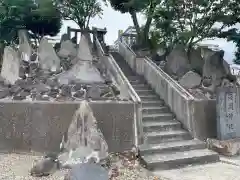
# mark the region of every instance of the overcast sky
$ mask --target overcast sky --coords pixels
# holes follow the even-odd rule
[[[107,29],[106,40],[107,44],[113,44],[113,43],[117,38],[118,34],[118,30],[124,30],[128,27],[133,25],[132,20],[129,14],[122,14],[116,11],[114,11],[109,5],[108,7],[104,6],[103,8],[104,10],[103,14],[102,19],[101,19],[97,17],[91,20],[90,24],[92,24],[89,26],[94,26],[99,28],[103,28],[106,27]],[[225,40],[221,39],[217,39],[213,40],[209,40],[204,42],[205,43],[218,44],[220,48],[222,48],[225,52],[225,60],[232,64],[232,61],[234,57],[235,46],[234,43],[230,42],[226,42]],[[61,31],[60,35],[64,33],[66,33],[68,25],[74,28],[78,28],[78,26],[73,22],[69,21],[65,21],[61,30]],[[139,15],[139,24],[143,24],[145,20],[143,16]],[[240,24],[238,27],[240,28]]]

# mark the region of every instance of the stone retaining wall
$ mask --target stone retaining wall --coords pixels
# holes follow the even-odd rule
[[[21,101],[12,102],[2,101],[0,104],[0,149],[4,151],[33,151],[42,153],[45,152],[58,151],[62,136],[65,131],[67,131],[69,125],[75,112],[79,108],[79,103],[75,102],[19,102]],[[118,152],[131,149],[134,144],[134,131],[133,127],[134,113],[134,105],[130,102],[121,102],[111,101],[107,102],[101,101],[96,102],[90,102],[90,105],[97,120],[99,128],[101,129],[109,147],[109,152]]]

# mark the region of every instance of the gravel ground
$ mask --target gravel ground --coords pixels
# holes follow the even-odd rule
[[[5,154],[1,153],[0,156],[0,162],[1,160],[0,169],[1,173],[0,174],[0,180],[63,180],[64,176],[67,172],[67,170],[60,170],[51,175],[47,177],[39,178],[33,177],[29,175],[29,171],[33,165],[35,161],[41,160],[42,156],[31,154],[16,154],[18,153]],[[109,174],[109,179],[112,180],[159,180],[161,179],[154,176],[144,168],[140,166],[137,160],[133,159],[117,154],[111,156],[111,166]]]

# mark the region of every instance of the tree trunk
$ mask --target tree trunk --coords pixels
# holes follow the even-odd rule
[[[142,45],[147,46],[149,45],[148,41],[149,39],[149,35],[150,27],[152,20],[152,18],[150,17],[148,17],[144,28],[142,38],[142,43],[141,41]]]
[[[147,20],[144,27],[143,34],[143,40],[142,38],[143,42],[143,44],[144,46],[146,42],[147,43],[148,43],[149,35],[150,27],[152,22],[153,16],[154,10],[155,12],[156,5],[155,3],[151,3],[149,9],[149,14],[148,12]],[[148,44],[146,44],[147,46]]]
[[[137,36],[137,41],[140,42],[141,42],[141,32],[137,17],[136,12],[133,10],[132,10],[128,13],[130,13],[133,21],[134,26],[136,30]]]

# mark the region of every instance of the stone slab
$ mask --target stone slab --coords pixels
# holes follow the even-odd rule
[[[21,59],[25,60],[26,61],[30,61],[30,58],[32,54],[32,49],[29,43],[29,40],[27,35],[27,31],[25,30],[20,30],[18,31],[19,41],[19,51],[21,55]]]
[[[91,52],[88,40],[85,34],[82,34],[79,45],[79,47],[78,51],[77,56],[79,60],[88,61],[92,61],[93,58]]]
[[[217,89],[217,131],[218,139],[221,140],[225,140],[229,139],[238,138],[240,137],[240,120],[239,122],[240,116],[240,101],[239,96],[240,88],[234,87],[223,87]]]
[[[184,168],[158,172],[155,172],[155,175],[157,175],[162,178],[165,178],[169,180],[238,180],[239,178],[239,167],[221,162],[216,163],[203,165],[199,165],[186,167]]]
[[[19,78],[20,60],[20,59],[17,52],[11,47],[7,46],[4,50],[4,54],[2,66],[1,75],[5,80],[11,84],[14,84]]]
[[[45,70],[56,71],[60,69],[60,60],[55,51],[53,47],[48,41],[46,38],[42,38],[38,49],[39,61],[41,68]]]
[[[90,164],[86,163],[87,164],[79,164],[74,167],[70,171],[66,179],[71,180],[79,179],[82,180],[108,180],[108,171],[102,167],[98,165],[94,164]]]
[[[207,139],[207,144],[208,148],[213,150],[219,153],[220,154],[227,156],[234,156],[239,155],[240,151],[240,138],[230,139],[228,140],[224,140],[210,139],[211,138]]]

